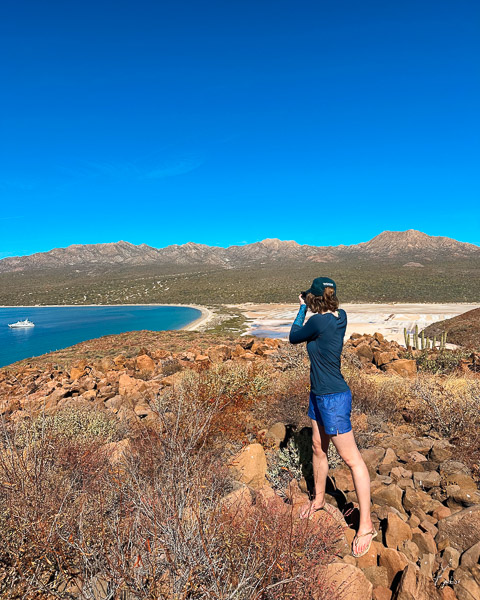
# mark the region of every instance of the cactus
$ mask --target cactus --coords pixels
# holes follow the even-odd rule
[[[443,350],[446,348],[447,333],[446,331],[441,334],[440,345],[440,349]]]
[[[414,348],[417,349],[418,349],[418,325],[415,325],[414,340]]]
[[[408,350],[408,335],[406,327],[405,326],[403,330],[404,334],[404,338],[405,346]]]
[[[433,340],[433,348],[436,349],[436,341],[437,343],[436,335],[434,335]]]
[[[425,335],[424,330],[422,330],[421,335],[421,349],[424,350],[425,348]]]

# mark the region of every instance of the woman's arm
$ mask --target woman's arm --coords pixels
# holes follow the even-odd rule
[[[310,318],[304,326],[303,324],[307,310],[306,304],[301,304],[297,315],[291,327],[289,338],[290,343],[295,344],[301,343],[307,341],[316,337],[317,333],[317,328],[313,320]]]

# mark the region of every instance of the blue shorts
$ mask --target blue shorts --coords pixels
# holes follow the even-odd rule
[[[323,426],[327,435],[333,435],[346,433],[352,430],[351,420],[350,420],[352,401],[351,390],[348,391],[323,395],[315,395],[311,390],[309,404],[308,415],[311,419],[316,420],[319,426]]]

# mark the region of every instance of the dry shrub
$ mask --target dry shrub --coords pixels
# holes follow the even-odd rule
[[[457,447],[457,455],[471,465],[480,463],[480,382],[478,378],[449,376],[444,378],[432,377],[419,377],[412,386],[412,390],[418,402],[416,410],[416,423],[420,430],[425,433],[433,431],[450,440]]]
[[[410,380],[403,378],[392,376],[380,375],[370,375],[358,370],[351,370],[344,373],[345,378],[352,392],[352,406],[354,411],[363,413],[377,417],[381,421],[386,421],[395,422],[401,415],[401,410],[405,407],[409,405],[411,395],[410,386]]]
[[[98,597],[100,589],[106,598],[153,599],[171,599],[278,600],[282,598],[310,598],[318,563],[329,560],[339,529],[309,533],[310,523],[293,522],[289,510],[279,515],[256,507],[255,516],[240,523],[228,518],[219,510],[221,498],[232,489],[226,467],[212,451],[219,423],[235,414],[239,431],[237,409],[243,411],[269,387],[265,373],[246,365],[238,369],[186,374],[179,385],[168,389],[156,400],[154,421],[147,427],[141,422],[131,432],[130,453],[120,462],[111,464],[102,448],[102,436],[64,436],[45,424],[29,443],[16,444],[14,434],[5,428],[0,456],[0,476],[2,499],[0,525],[4,541],[0,554],[0,567],[5,575],[0,584],[0,596],[6,598],[77,597],[88,600]],[[325,594],[332,596],[326,585]]]

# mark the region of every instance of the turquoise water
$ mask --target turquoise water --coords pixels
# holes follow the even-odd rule
[[[25,358],[36,356],[67,347],[80,342],[106,335],[138,330],[150,330],[157,331],[179,329],[201,316],[201,311],[190,307],[166,306],[112,306],[80,307],[56,307],[0,308],[0,367]],[[10,329],[8,323],[13,323],[26,318],[35,323],[35,327],[26,329]]]

